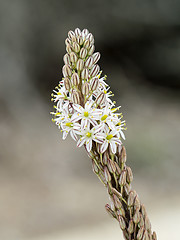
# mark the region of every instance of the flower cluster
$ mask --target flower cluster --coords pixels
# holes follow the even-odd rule
[[[100,58],[100,52],[94,52],[95,49],[94,44],[94,37],[86,28],[82,31],[76,27],[75,32],[69,30],[68,37],[65,41],[67,54],[66,52],[63,59],[65,64],[62,69],[63,77],[59,84],[52,93],[52,101],[55,102],[55,112],[52,112],[53,116],[53,120],[63,133],[63,139],[65,139],[69,133],[76,142],[78,147],[85,145],[88,152],[92,151],[93,144],[97,144],[97,147],[102,154],[108,149],[114,154],[117,152],[117,146],[122,144],[121,139],[125,139],[123,131],[125,128],[125,121],[122,121],[122,113],[115,113],[121,107],[115,107],[115,103],[109,98],[114,95],[109,90],[109,85],[105,82],[106,76],[101,78],[101,73],[99,65],[97,63]]]

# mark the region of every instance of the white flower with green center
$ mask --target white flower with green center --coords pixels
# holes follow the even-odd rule
[[[99,116],[99,120],[101,124],[105,127],[108,125],[109,128],[113,130],[114,128],[115,130],[116,122],[116,118],[114,116],[112,109],[109,107],[105,107],[104,109],[103,107],[101,114]]]
[[[66,118],[66,121],[62,123],[63,139],[63,140],[66,139],[66,138],[69,132],[71,136],[76,142],[78,139],[76,135],[76,131],[77,131],[81,128],[80,124],[76,123],[73,123],[69,117],[67,120]]]
[[[88,123],[86,129],[83,129],[79,131],[76,131],[76,135],[77,134],[81,136],[77,143],[77,146],[80,147],[85,144],[86,146],[87,151],[90,152],[92,148],[92,141],[94,141],[101,144],[103,143],[103,137],[100,131],[101,131],[102,127],[101,125],[98,125],[94,127],[91,130],[90,127],[90,123]]]
[[[51,99],[55,102],[56,102],[60,100],[61,101],[65,100],[66,98],[67,100],[67,95],[68,91],[66,90],[64,86],[60,87],[59,89],[59,87],[55,88],[59,91],[53,90],[54,93],[52,95],[53,98]]]
[[[109,145],[110,147],[110,148],[113,154],[115,154],[116,153],[117,145],[121,145],[122,143],[119,137],[117,137],[118,132],[117,129],[110,131],[109,129],[109,132],[107,127],[106,130],[107,128],[107,132],[105,133],[100,134],[102,135],[104,139],[103,144],[102,144],[100,149],[101,151],[101,153],[104,153],[107,149]]]
[[[72,118],[72,122],[76,122],[80,120],[81,120],[81,124],[82,128],[83,129],[87,127],[88,123],[90,123],[94,126],[97,125],[97,121],[96,120],[98,119],[99,115],[101,112],[101,110],[99,109],[94,108],[93,105],[94,102],[92,101],[88,101],[85,105],[84,109],[81,105],[75,104],[73,105],[75,110],[76,110],[75,114],[73,114]]]

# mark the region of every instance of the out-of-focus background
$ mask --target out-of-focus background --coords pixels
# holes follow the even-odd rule
[[[106,214],[104,206],[108,201],[106,191],[91,170],[91,163],[83,148],[77,148],[74,141],[69,138],[65,142],[61,138],[61,133],[51,121],[51,117],[49,113],[52,109],[50,94],[62,76],[61,72],[65,50],[64,41],[69,30],[88,28],[95,37],[96,51],[101,51],[101,59],[99,63],[104,74],[108,75],[108,80],[118,105],[120,105],[128,126],[125,144],[128,156],[128,164],[132,167],[134,175],[134,187],[145,204],[152,223],[152,228],[157,231],[160,240],[179,240],[180,185],[180,143],[179,139],[180,131],[180,1],[157,0],[151,1],[144,0],[130,1],[115,0],[107,1],[98,0],[84,1],[60,0],[41,0],[35,1],[21,0],[7,1],[0,1],[0,180],[0,239],[9,240],[56,240],[123,239],[117,222],[113,220]]]

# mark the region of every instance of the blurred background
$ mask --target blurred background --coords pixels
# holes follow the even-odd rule
[[[180,163],[179,159],[180,153],[180,66],[180,1],[157,0],[151,1],[145,0],[127,1],[117,0],[106,1],[100,0],[81,1],[63,0],[42,0],[34,1],[22,0],[6,1],[0,0],[0,161],[0,239],[9,240],[56,240],[123,239],[117,222],[111,219],[105,211],[104,206],[109,200],[105,189],[91,170],[91,162],[83,148],[77,148],[74,141],[69,138],[64,142],[61,137],[61,133],[51,121],[50,111],[53,105],[50,101],[50,94],[62,76],[63,56],[65,52],[65,46],[64,41],[69,30],[74,30],[77,26],[81,29],[86,28],[95,36],[96,51],[101,52],[101,58],[99,63],[115,95],[114,99],[121,108],[128,127],[125,144],[128,157],[128,163],[132,168],[134,175],[134,187],[145,205],[152,223],[152,228],[157,231],[160,240],[179,240],[180,188]]]

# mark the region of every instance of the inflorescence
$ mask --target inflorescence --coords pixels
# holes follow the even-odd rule
[[[109,91],[109,87],[105,81],[107,76],[101,77],[102,71],[97,63],[100,58],[100,52],[95,52],[94,39],[93,35],[86,29],[82,31],[77,27],[74,32],[69,30],[68,37],[65,41],[67,54],[66,52],[63,59],[65,64],[62,69],[63,77],[59,84],[52,93],[52,100],[54,103],[55,112],[50,112],[53,116],[53,121],[63,133],[63,139],[65,139],[69,133],[76,142],[78,147],[85,145],[87,151],[91,152],[94,143],[102,154],[108,149],[115,155],[118,146],[119,148],[122,144],[122,139],[126,139],[123,130],[126,130],[126,124],[124,120],[122,120],[123,116],[122,113],[116,113],[120,107],[115,107],[115,103],[109,98],[114,95]]]

